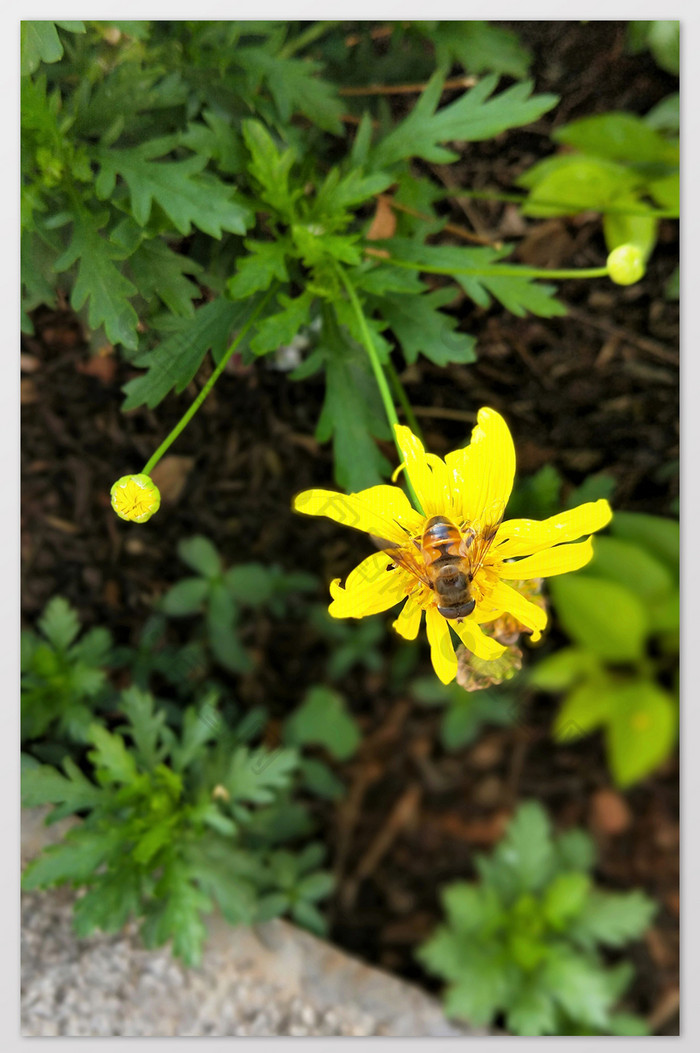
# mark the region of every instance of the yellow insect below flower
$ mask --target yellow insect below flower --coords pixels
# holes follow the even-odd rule
[[[122,477],[113,484],[110,493],[112,508],[121,519],[144,524],[159,509],[161,499],[159,490],[148,475],[137,474]]]
[[[522,595],[509,582],[546,577],[579,569],[593,557],[591,538],[571,543],[604,527],[613,516],[607,500],[592,501],[543,521],[520,519],[502,522],[504,509],[511,493],[515,470],[515,450],[508,427],[499,413],[489,408],[480,409],[470,444],[441,458],[426,451],[407,426],[394,426],[405,469],[423,511],[415,510],[398,486],[380,485],[349,495],[316,489],[300,492],[293,504],[303,514],[320,515],[369,533],[380,550],[367,557],[349,574],[343,587],[338,579],[331,582],[331,616],[359,618],[388,610],[403,600],[405,604],[392,626],[404,639],[416,639],[424,612],[433,667],[443,684],[454,680],[458,668],[452,630],[470,652],[485,660],[496,660],[506,648],[479,627],[509,614],[537,640],[548,622],[545,610]]]

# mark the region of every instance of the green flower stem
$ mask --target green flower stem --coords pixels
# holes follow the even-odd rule
[[[387,361],[384,370],[391,386],[393,388],[395,396],[400,404],[409,427],[416,436],[423,441],[423,435],[400,379],[391,361]]]
[[[362,335],[364,346],[367,351],[384,407],[385,411],[400,460],[403,461],[403,454],[396,439],[395,426],[399,424],[398,418],[384,370],[380,361],[369,330],[363,310],[352,283],[341,266],[335,264],[335,270],[345,288],[357,319]],[[418,511],[424,513],[407,473],[405,473],[405,480],[411,502]]]
[[[319,21],[313,23],[303,32],[297,37],[291,40],[280,49],[278,56],[281,59],[288,59],[339,24],[333,21]]]
[[[552,270],[533,268],[515,265],[491,266],[465,268],[451,267],[443,267],[403,260],[399,258],[382,256],[386,263],[407,269],[428,273],[440,274],[449,276],[460,275],[466,275],[476,277],[500,276],[551,279],[599,278],[608,276],[607,266],[597,268],[558,270]]]
[[[270,298],[273,289],[270,289],[257,306],[243,326],[232,343],[227,350],[213,373],[192,404],[151,457],[142,471],[142,475],[148,475],[176,439],[186,427],[211,391],[232,355]]]

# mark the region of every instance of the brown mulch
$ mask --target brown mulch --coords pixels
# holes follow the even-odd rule
[[[150,523],[138,527],[118,521],[109,507],[109,486],[120,474],[139,470],[206,380],[207,365],[182,396],[171,396],[156,410],[121,414],[121,387],[135,372],[108,349],[92,358],[78,321],[68,309],[35,313],[36,336],[23,339],[23,490],[22,535],[24,618],[31,625],[52,594],[66,595],[88,625],[105,624],[120,642],[135,638],[159,595],[185,570],[175,554],[179,539],[202,533],[215,542],[226,561],[269,560],[328,578],[343,575],[367,552],[364,539],[329,523],[293,516],[292,495],[311,484],[333,487],[331,454],[312,439],[323,390],[318,377],[296,384],[261,360],[251,369],[230,368],[162,466],[163,509]],[[339,882],[331,908],[331,939],[368,960],[430,985],[412,954],[439,919],[439,886],[473,874],[473,854],[495,844],[516,804],[529,796],[543,801],[558,826],[586,825],[599,846],[598,878],[610,888],[642,887],[662,904],[651,933],[631,951],[638,975],[628,1004],[664,1034],[678,1034],[678,779],[676,759],[623,796],[613,786],[597,735],[567,747],[553,745],[549,732],[555,704],[546,696],[524,695],[515,726],[484,732],[470,748],[450,753],[439,744],[437,711],[414,704],[385,671],[349,674],[341,687],[365,734],[358,756],[337,769],[349,789],[341,804],[317,807]],[[513,432],[523,475],[552,463],[572,486],[601,469],[615,477],[615,507],[672,515],[678,486],[678,307],[661,293],[677,259],[677,225],[665,222],[645,280],[625,290],[604,281],[561,283],[561,297],[571,308],[565,319],[515,318],[498,308],[483,311],[466,300],[455,304],[466,330],[478,336],[478,363],[441,370],[422,359],[402,377],[431,449],[440,454],[465,442],[479,405],[490,404],[505,414]],[[537,88],[561,94],[561,107],[535,127],[469,147],[450,175],[460,185],[507,189],[526,166],[552,149],[545,135],[554,124],[592,113],[628,108],[642,114],[675,87],[648,56],[625,56],[622,23],[515,23],[536,54]],[[245,706],[264,701],[279,718],[292,710],[308,685],[324,681],[327,651],[313,628],[298,619],[271,619],[257,611],[244,626],[244,642],[258,658],[256,674],[230,679],[232,690]],[[515,241],[522,261],[551,266],[599,266],[605,252],[597,218],[522,222],[507,205],[453,198],[448,202],[452,220],[488,238]],[[417,673],[430,671],[425,653]]]

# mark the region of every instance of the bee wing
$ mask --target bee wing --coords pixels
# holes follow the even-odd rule
[[[418,548],[414,554],[410,549],[399,546],[392,542],[375,535],[369,536],[377,548],[387,553],[397,565],[410,572],[424,584],[432,589],[433,585],[426,573],[424,564],[418,555]]]
[[[505,513],[505,503],[501,501],[495,501],[484,513],[479,520],[472,523],[463,532],[464,539],[463,543],[470,569],[473,576],[480,567],[494,540]]]

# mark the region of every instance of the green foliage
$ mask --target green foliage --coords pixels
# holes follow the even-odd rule
[[[80,622],[76,612],[61,596],[56,596],[47,605],[38,623],[39,632],[23,631],[21,639],[21,670],[22,742],[44,738],[49,740],[66,738],[84,741],[96,707],[109,695],[109,687],[104,667],[110,664],[112,657],[112,639],[107,630],[96,628],[80,636]]]
[[[415,678],[410,684],[410,693],[417,702],[429,706],[445,706],[441,719],[440,734],[443,745],[449,750],[456,750],[473,744],[486,726],[509,726],[517,720],[518,714],[517,698],[514,693],[501,686],[496,689],[487,688],[469,692],[455,682],[444,686],[435,677]]]
[[[679,599],[678,583],[679,523],[647,514],[615,513],[610,528],[612,537],[595,538],[593,560],[574,577],[553,579],[549,585],[556,612],[573,645],[541,660],[529,674],[530,683],[547,691],[567,692],[553,726],[558,741],[571,741],[600,728],[604,733],[611,771],[619,786],[627,787],[647,775],[665,761],[674,747],[677,731]]]
[[[285,731],[285,739],[296,745],[317,744],[324,746],[332,756],[342,761],[353,755],[360,741],[360,734],[356,722],[347,709],[344,699],[335,690],[319,685],[309,690],[299,707],[286,722]]]
[[[646,1033],[642,1021],[613,1012],[632,976],[627,966],[606,967],[598,946],[617,948],[640,937],[652,919],[656,905],[641,892],[611,893],[593,886],[590,873],[593,863],[592,841],[579,829],[554,837],[546,813],[536,801],[522,804],[509,824],[505,837],[489,857],[481,856],[475,861],[481,881],[475,884],[461,882],[449,886],[441,893],[447,920],[419,950],[419,960],[432,973],[448,981],[444,1004],[448,1014],[477,1026],[489,1025],[502,1012],[509,1031],[519,1035]]]
[[[145,944],[152,948],[172,939],[173,953],[192,966],[198,964],[206,935],[205,916],[217,905],[229,922],[251,924],[286,912],[313,931],[323,932],[323,919],[314,903],[331,892],[331,875],[318,869],[323,852],[312,843],[299,853],[279,848],[289,796],[300,771],[300,756],[294,748],[272,751],[248,746],[244,720],[230,726],[219,720],[211,703],[186,708],[179,731],[175,732],[151,695],[133,687],[120,695],[119,708],[126,722],[114,731],[94,722],[85,736],[91,747],[85,774],[67,757],[62,772],[52,765],[25,765],[22,788],[24,805],[53,804],[50,821],[78,812],[83,816],[58,845],[49,847],[24,870],[23,888],[32,889],[66,884],[86,886],[86,892],[75,904],[75,929],[83,937],[97,928],[116,932],[131,918],[138,919]]]
[[[340,270],[356,289],[380,362],[387,363],[396,345],[409,365],[421,354],[440,366],[474,361],[474,338],[460,331],[448,308],[455,294],[448,288],[431,289],[417,274],[442,250],[421,243],[445,224],[402,215],[400,237],[389,243],[389,253],[414,264],[413,276],[367,251],[368,220],[378,194],[391,188],[397,199],[429,204],[435,190],[429,176],[417,174],[414,159],[450,163],[459,157],[452,144],[479,141],[537,120],[557,103],[553,95],[535,95],[525,79],[500,89],[499,74],[524,78],[530,58],[513,33],[485,22],[396,24],[395,75],[424,68],[428,86],[404,119],[391,118],[385,107],[373,122],[372,102],[342,100],[336,85],[346,83],[344,23],[319,24],[318,58],[304,54],[312,22],[152,22],[24,23],[22,51],[22,240],[25,326],[31,328],[29,310],[54,300],[59,287],[89,326],[120,347],[142,374],[126,383],[124,409],[156,406],[172,391],[183,392],[209,352],[217,363],[235,338],[246,363],[291,343],[302,331],[310,337],[309,353],[293,380],[324,371],[326,393],[315,436],[333,443],[337,482],[353,490],[382,481],[390,467],[374,441],[390,438],[356,314],[343,293]],[[552,289],[501,265],[504,250],[453,250],[437,262],[482,307],[496,300],[518,315],[531,311],[546,317],[564,312]],[[441,106],[446,71],[454,63],[483,79]],[[377,67],[368,56],[361,75],[374,81]]]
[[[627,33],[627,48],[632,54],[646,49],[650,50],[658,66],[670,74],[678,76],[679,72],[680,48],[680,23],[676,20],[650,20],[636,21],[629,21]]]
[[[280,616],[285,610],[287,596],[315,588],[315,579],[303,573],[286,573],[277,565],[253,563],[236,565],[226,570],[215,547],[205,537],[195,537],[179,542],[178,555],[195,572],[195,576],[185,577],[172,586],[161,599],[159,609],[169,617],[202,616],[204,620],[204,641],[215,661],[233,673],[249,672],[253,667],[252,660],[240,641],[239,629],[243,610],[264,606]]]

